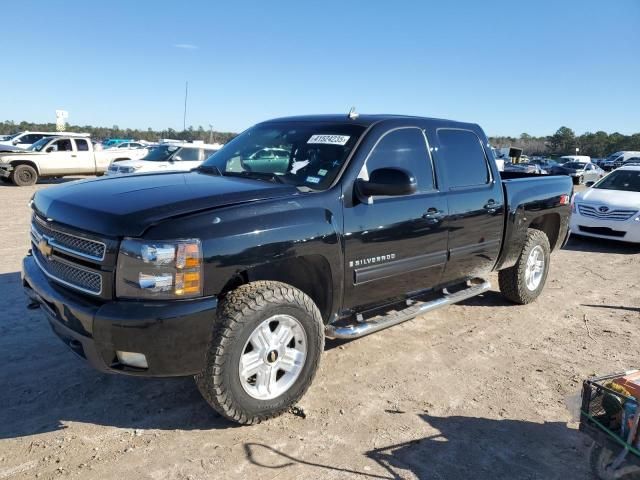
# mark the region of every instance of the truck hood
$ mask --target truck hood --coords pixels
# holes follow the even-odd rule
[[[21,152],[4,152],[0,151],[0,163],[5,163],[14,160],[22,160],[26,158],[34,158],[39,157],[47,153],[28,151],[24,150]]]
[[[594,188],[589,188],[588,190],[581,192],[576,195],[575,202],[587,203],[597,207],[602,206],[606,206],[612,209],[633,209],[640,210],[640,192],[623,191],[619,190],[613,190]]]
[[[216,176],[194,171],[185,173],[161,173],[102,178],[69,183],[38,191],[34,196],[32,207],[43,216],[59,223],[90,232],[111,237],[140,236],[149,227],[165,219],[204,210],[267,199],[298,194],[296,187],[257,180]]]

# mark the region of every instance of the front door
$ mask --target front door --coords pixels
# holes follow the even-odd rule
[[[505,209],[502,185],[491,156],[484,147],[481,132],[456,128],[440,128],[433,132],[428,132],[430,140],[437,146],[435,157],[438,174],[443,178],[447,194],[449,209],[446,225],[449,232],[449,259],[443,275],[443,282],[450,282],[473,277],[482,277],[492,270],[500,252],[503,234]]]
[[[405,196],[371,197],[344,208],[345,256],[345,284],[344,307],[351,308],[399,297],[407,293],[432,288],[440,282],[447,256],[447,231],[442,225],[447,213],[447,199],[435,184],[433,169],[424,132],[420,127],[407,126],[383,132],[367,157],[358,178],[368,179],[368,174],[374,170],[387,167],[402,168],[414,176],[417,182],[417,193]]]

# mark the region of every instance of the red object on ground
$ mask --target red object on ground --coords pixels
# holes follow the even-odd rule
[[[635,371],[629,374],[614,379],[612,382],[623,387],[633,396],[640,401],[640,371]]]

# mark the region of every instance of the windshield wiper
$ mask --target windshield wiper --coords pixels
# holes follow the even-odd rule
[[[260,172],[244,171],[239,172],[224,172],[223,176],[232,176],[244,178],[251,178],[253,179],[270,181],[274,183],[285,183],[281,177],[274,173]]]

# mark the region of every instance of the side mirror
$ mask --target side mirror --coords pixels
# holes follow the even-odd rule
[[[19,144],[20,142],[19,140],[15,140],[13,141],[12,142],[12,143],[14,146]]]
[[[175,156],[170,158],[169,162],[172,163],[175,161],[180,161],[183,159],[179,156]]]
[[[369,176],[369,180],[357,179],[355,183],[356,192],[362,197],[381,196],[396,196],[412,194],[416,192],[417,186],[415,178],[407,171],[397,168],[381,168],[373,171]]]
[[[47,148],[46,151],[48,153],[55,151],[55,147],[53,146],[51,146]]]
[[[588,187],[592,187],[595,183],[594,181],[589,181],[585,183],[585,186]]]

